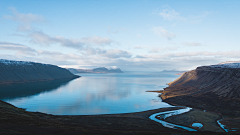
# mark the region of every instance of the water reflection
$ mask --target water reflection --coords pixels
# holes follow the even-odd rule
[[[32,85],[32,88],[27,90],[33,93],[27,95],[26,92],[19,92],[26,89],[22,88],[22,90],[9,92],[7,97],[5,96],[4,100],[18,107],[25,108],[29,111],[36,111],[43,112],[51,114],[66,115],[83,115],[106,114],[125,113],[143,111],[162,107],[166,107],[171,106],[166,103],[162,102],[157,93],[144,92],[147,90],[153,90],[165,88],[167,83],[173,80],[178,76],[171,74],[152,73],[134,72],[127,72],[119,74],[78,74],[83,77],[72,80],[73,81],[62,83],[55,84],[57,83],[42,84],[38,84]],[[38,88],[48,86],[48,88],[46,88],[42,91]],[[18,96],[13,96],[12,93],[13,93]],[[18,91],[18,95],[14,93]],[[27,87],[25,86],[17,86],[20,87]]]
[[[62,79],[60,80],[48,81],[40,82],[22,83],[16,84],[0,85],[0,99],[3,100],[12,100],[18,98],[24,97],[28,97],[39,94],[45,92],[49,92],[58,89],[59,87],[63,87],[65,85],[69,84],[70,81],[74,79]]]

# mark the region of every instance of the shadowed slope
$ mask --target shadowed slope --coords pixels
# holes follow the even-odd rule
[[[75,78],[80,77],[75,75],[74,75],[67,70],[68,69],[61,68],[57,66],[53,65],[45,64],[30,62],[18,61],[4,60],[0,60],[0,84],[19,83],[29,82],[46,81],[60,79]]]

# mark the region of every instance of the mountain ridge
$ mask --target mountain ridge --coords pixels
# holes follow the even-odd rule
[[[230,112],[237,115],[240,113],[240,108],[239,110],[240,102],[240,68],[232,67],[230,63],[230,65],[221,64],[219,65],[215,65],[198,67],[194,70],[189,71],[184,73],[178,78],[172,82],[168,83],[169,86],[162,91],[161,98],[166,102],[183,105],[197,107],[204,109],[217,110],[226,114]]]
[[[45,64],[32,62],[24,61],[18,61],[10,60],[0,59],[0,84],[20,83],[33,82],[43,81],[47,81],[61,79],[71,79],[79,77],[79,76],[73,74],[67,70],[63,68],[61,68],[55,65]]]
[[[67,68],[70,72],[74,74],[81,73],[123,73],[120,68],[119,68],[116,66],[107,66],[105,67],[99,67],[92,69],[79,69],[71,68]]]

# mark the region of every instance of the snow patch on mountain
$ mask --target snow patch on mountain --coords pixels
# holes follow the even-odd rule
[[[233,62],[235,61],[231,62],[230,61],[228,62],[224,62],[217,65],[212,65],[209,67],[218,68],[240,68],[240,62]]]
[[[0,59],[0,63],[7,65],[32,65],[33,62],[23,61],[18,61],[8,60]]]
[[[79,77],[79,76],[74,75],[67,70],[68,69],[61,68],[55,65],[45,64],[32,62],[26,61],[18,61],[10,60],[0,59],[0,85],[2,84],[21,83],[36,82],[45,81],[49,81],[63,79],[73,79]]]
[[[92,69],[80,69],[68,68],[69,71],[74,74],[79,73],[123,73],[120,68],[119,68],[116,66],[108,66],[104,67],[99,67]]]
[[[104,67],[107,68],[109,70],[113,70],[120,69],[116,66],[108,66]]]

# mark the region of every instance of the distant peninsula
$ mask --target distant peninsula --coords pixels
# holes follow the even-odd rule
[[[92,69],[80,69],[68,68],[69,71],[74,74],[81,73],[123,73],[120,68],[119,68],[116,66],[109,66],[105,67],[100,67]]]
[[[47,81],[62,79],[73,79],[79,77],[79,76],[73,74],[67,70],[63,68],[54,65],[38,63],[33,62],[19,61],[10,60],[0,59],[0,84],[20,83],[32,82]]]

